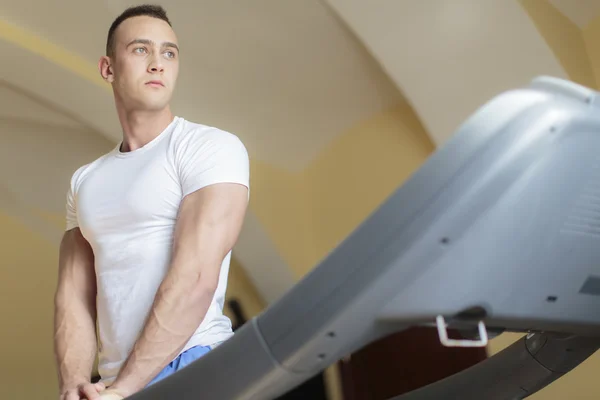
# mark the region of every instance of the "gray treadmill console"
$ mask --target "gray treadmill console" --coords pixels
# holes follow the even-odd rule
[[[241,328],[230,340],[174,375],[132,396],[131,400],[186,399],[248,400],[277,398],[345,356],[382,337],[418,325],[437,326],[442,343],[448,346],[486,346],[489,332],[501,330],[530,333],[500,353],[464,371],[396,399],[468,399],[509,400],[525,398],[571,370],[597,350],[600,345],[600,112],[596,92],[563,80],[541,76],[527,87],[502,93],[475,112],[440,149],[313,270],[278,301]],[[446,336],[447,327],[476,331],[474,340],[455,342]]]

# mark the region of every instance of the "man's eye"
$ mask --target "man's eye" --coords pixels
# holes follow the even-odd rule
[[[168,56],[166,57],[173,58],[175,57],[175,53],[171,51],[167,51],[165,54]]]
[[[139,47],[134,50],[134,51],[138,53],[142,53],[145,52],[145,48],[141,47]]]

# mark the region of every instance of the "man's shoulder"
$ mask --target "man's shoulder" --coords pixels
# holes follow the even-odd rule
[[[217,127],[194,122],[184,119],[182,127],[174,138],[176,142],[181,142],[187,145],[204,146],[233,147],[241,147],[245,149],[244,143],[242,141],[239,136],[229,131]]]
[[[71,176],[71,184],[74,188],[78,187],[85,178],[89,173],[91,171],[97,167],[100,163],[110,155],[110,151],[109,153],[104,154],[92,161],[78,167],[74,171]]]

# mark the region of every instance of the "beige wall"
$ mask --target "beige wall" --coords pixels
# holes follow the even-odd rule
[[[600,82],[600,16],[591,21],[582,31],[584,41],[590,62],[591,62],[591,66],[596,82]]]
[[[248,320],[262,312],[266,304],[252,283],[243,267],[235,257],[235,254],[231,260],[228,285],[226,296],[226,300],[233,298],[237,299],[241,305],[245,316]],[[223,312],[231,318],[233,318],[231,311],[227,305],[226,306]]]
[[[580,28],[546,0],[520,0],[520,2],[544,38],[567,73],[570,79],[581,84],[595,89],[597,81],[590,58],[584,34]]]
[[[43,239],[25,228],[13,218],[0,214],[0,253],[2,257],[0,264],[2,271],[0,282],[0,292],[2,296],[0,307],[3,323],[0,329],[2,341],[0,348],[2,359],[0,366],[0,399],[38,399],[47,398],[57,391],[52,349],[53,295],[56,278],[56,270],[57,256],[56,249]]]
[[[360,123],[350,129],[323,151],[305,172],[304,184],[309,193],[313,243],[313,258],[307,267],[312,267],[362,222],[428,158],[434,148],[421,124],[408,103],[402,103],[396,107]]]
[[[359,123],[342,134],[316,157],[310,166],[300,173],[294,174],[259,163],[252,164],[252,178],[254,194],[252,206],[270,236],[298,278],[310,271],[325,255],[351,232],[361,222],[426,159],[433,149],[431,142],[409,105],[404,103]]]

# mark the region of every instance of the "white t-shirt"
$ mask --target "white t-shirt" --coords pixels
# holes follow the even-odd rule
[[[70,189],[67,195],[67,230],[78,227],[93,249],[97,281],[97,313],[99,333],[99,372],[103,382],[110,384],[115,378],[141,332],[159,286],[168,271],[171,256],[173,233],[180,203],[185,196],[208,185],[226,182],[239,184],[249,187],[249,158],[245,147],[237,136],[215,128],[193,123],[176,116],[171,124],[156,138],[141,148],[130,152],[120,152],[120,145],[93,162],[78,169],[72,176]],[[206,316],[182,351],[197,345],[214,346],[230,338],[232,334],[231,320],[222,314],[231,254],[223,260],[217,289]]]

